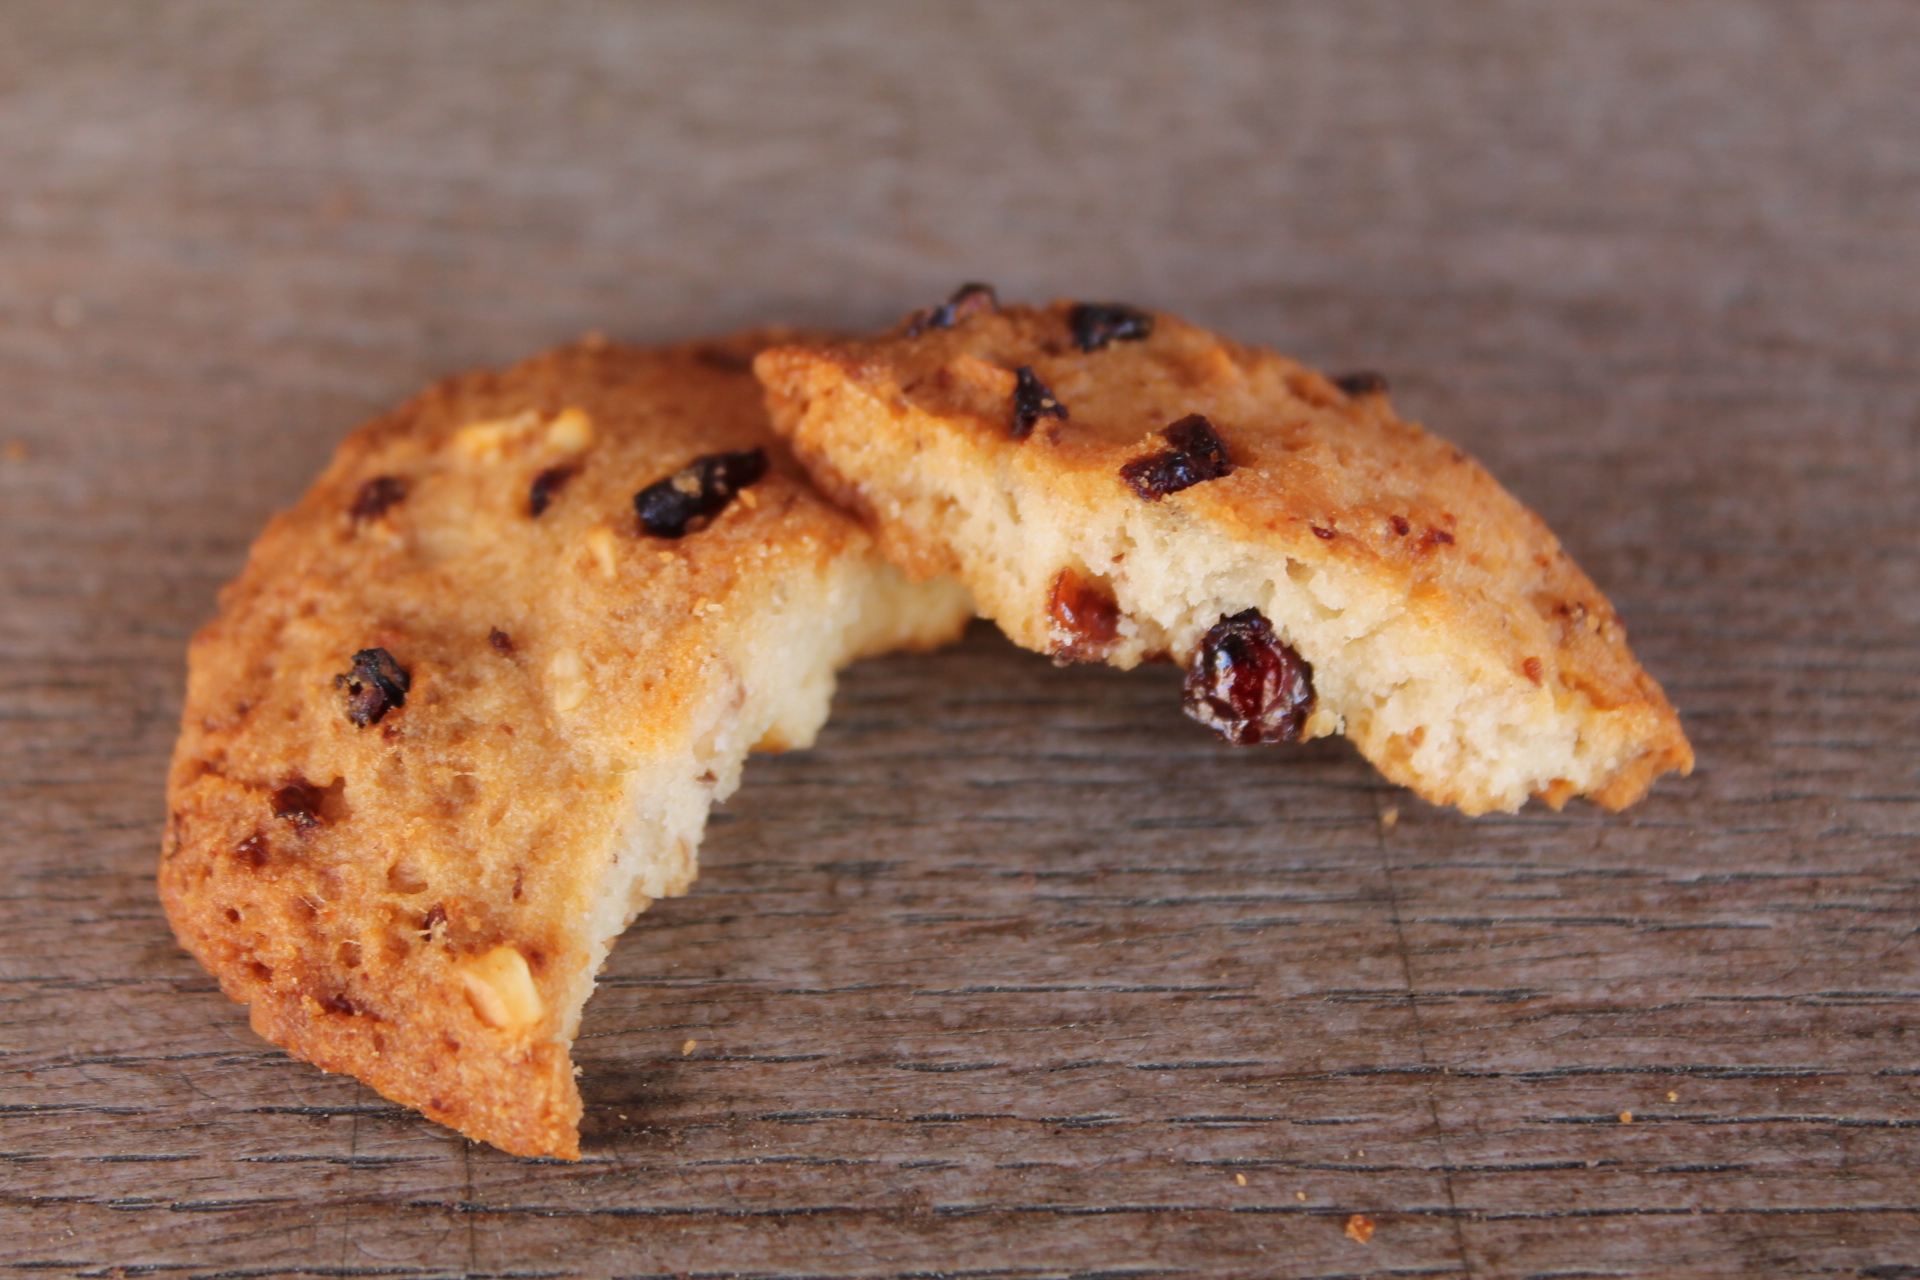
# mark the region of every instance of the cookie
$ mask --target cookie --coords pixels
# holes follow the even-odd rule
[[[1465,453],[1396,415],[1378,375],[1324,376],[1275,353],[1241,346],[1171,316],[1116,304],[997,305],[989,288],[973,286],[874,340],[781,344],[756,359],[774,421],[823,489],[871,523],[891,557],[919,578],[955,573],[1014,642],[1065,661],[1175,661],[1186,667],[1185,709],[1235,743],[1286,741],[1344,732],[1388,778],[1473,815],[1584,794],[1615,810],[1639,799],[1662,772],[1691,769],[1692,755],[1670,702],[1631,656],[1618,616],[1542,523]]]
[[[708,808],[736,788],[747,751],[806,747],[825,718],[837,668],[860,655],[952,639],[970,613],[964,591],[950,580],[913,583],[883,558],[862,526],[825,502],[768,429],[749,362],[760,341],[753,338],[646,351],[588,341],[505,370],[458,377],[354,433],[299,505],[272,521],[191,649],[188,693],[170,780],[159,888],[176,933],[269,1040],[329,1071],[351,1073],[398,1102],[513,1153],[577,1158],[581,1104],[568,1051],[596,975],[616,935],[653,900],[687,891]]]

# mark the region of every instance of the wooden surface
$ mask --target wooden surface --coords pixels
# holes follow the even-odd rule
[[[1920,1276],[1920,520],[1920,15],[1906,2],[923,6],[43,3],[0,8],[0,1174],[0,1274],[312,1276],[1858,1276]],[[645,915],[617,952],[578,1046],[589,1110],[581,1165],[518,1161],[472,1145],[264,1046],[170,939],[150,884],[185,644],[268,513],[293,499],[345,430],[435,376],[595,329],[651,340],[766,319],[871,325],[975,277],[1014,297],[1110,296],[1166,307],[1332,366],[1384,368],[1403,407],[1469,447],[1544,515],[1613,598],[1694,736],[1702,767],[1620,818],[1581,807],[1469,822],[1383,785],[1345,746],[1234,751],[1180,718],[1171,672],[1059,671],[979,630],[953,652],[852,671],[817,751],[758,763],[711,828],[696,892]]]

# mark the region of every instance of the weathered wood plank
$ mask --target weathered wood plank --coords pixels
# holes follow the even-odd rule
[[[1905,1276],[1920,1238],[1920,870],[1920,107],[1920,54],[1903,4],[1624,3],[813,6],[804,19],[750,6],[14,4],[0,48],[0,940],[0,1267],[25,1274],[504,1276],[710,1275]],[[347,428],[431,378],[597,328],[644,340],[770,320],[867,326],[979,275],[1017,296],[1132,296],[1335,366],[1385,368],[1401,404],[1472,449],[1545,515],[1609,593],[1686,718],[1702,767],[1619,818],[1580,808],[1467,821],[1387,788],[1344,747],[1229,751],[1177,715],[1171,671],[1057,670],[979,630],[952,652],[852,671],[817,751],[761,761],[712,827],[696,892],[651,910],[615,956],[577,1049],[590,1111],[579,1166],[506,1159],[269,1049],[170,941],[150,884],[185,641],[269,512],[293,499]]]

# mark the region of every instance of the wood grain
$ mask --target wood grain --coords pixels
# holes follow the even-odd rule
[[[968,4],[955,6],[22,3],[0,41],[0,1034],[0,1266],[10,1274],[253,1276],[1859,1276],[1920,1276],[1920,642],[1920,47],[1902,3]],[[354,422],[453,368],[507,360],[590,327],[648,340],[770,319],[866,326],[980,276],[1012,296],[1123,296],[1336,366],[1384,368],[1402,405],[1471,449],[1550,521],[1614,600],[1689,724],[1702,768],[1619,818],[1580,808],[1469,822],[1385,786],[1343,745],[1236,752],[1180,718],[1169,671],[1058,670],[978,629],[954,651],[851,671],[817,751],[759,761],[712,827],[696,892],[645,915],[616,954],[578,1047],[590,1112],[580,1166],[507,1159],[270,1050],[170,940],[150,883],[186,640],[268,513],[290,501]]]

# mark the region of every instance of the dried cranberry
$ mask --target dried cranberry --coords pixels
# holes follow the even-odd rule
[[[768,469],[768,457],[763,447],[751,450],[708,455],[697,459],[670,476],[636,493],[634,503],[642,528],[650,535],[676,539],[699,527],[728,506],[739,491],[761,479]]]
[[[259,870],[265,867],[272,856],[264,833],[256,830],[236,845],[234,851],[235,856],[253,870]]]
[[[370,521],[382,517],[392,506],[405,499],[407,488],[405,482],[397,477],[382,475],[368,479],[360,485],[350,509],[351,518],[357,522]]]
[[[1029,436],[1041,418],[1052,417],[1064,420],[1069,417],[1068,410],[1036,376],[1031,366],[1022,366],[1016,372],[1016,386],[1014,394],[1014,415],[1011,433],[1014,440],[1024,440]]]
[[[543,470],[532,481],[529,492],[529,515],[538,518],[548,508],[553,499],[576,473],[578,468],[568,465],[560,465]]]
[[[316,1005],[327,1012],[346,1017],[358,1016],[362,1010],[342,992],[332,991],[313,996]]]
[[[1187,714],[1236,745],[1298,741],[1314,702],[1310,665],[1293,649],[1279,640],[1268,620],[1255,608],[1221,619],[1207,633],[1191,661],[1184,686],[1183,706]]]
[[[495,651],[506,656],[511,656],[515,651],[514,643],[509,635],[497,628],[492,628],[489,633],[488,642]]]
[[[1120,610],[1111,593],[1104,584],[1086,579],[1070,567],[1056,575],[1050,594],[1048,616],[1056,632],[1066,635],[1065,643],[1055,646],[1053,653],[1056,658],[1073,661],[1100,661],[1118,634]]]
[[[322,825],[324,820],[322,812],[323,791],[300,776],[295,776],[289,783],[271,793],[274,817],[289,820],[296,829],[304,831]]]
[[[1394,515],[1390,517],[1390,525],[1397,536],[1405,536],[1410,532],[1411,524],[1404,516]]]
[[[1152,313],[1127,305],[1115,303],[1078,303],[1069,311],[1069,323],[1075,343],[1084,352],[1099,351],[1114,341],[1139,341],[1150,337],[1154,326],[1154,317]]]
[[[970,282],[961,286],[944,304],[916,313],[909,322],[906,332],[908,336],[916,336],[930,329],[949,328],[981,312],[998,309],[997,294],[990,284]]]
[[[1451,544],[1455,542],[1454,535],[1447,531],[1430,527],[1425,536],[1425,541],[1430,545]]]
[[[1371,370],[1353,372],[1332,378],[1332,384],[1350,398],[1356,398],[1386,394],[1389,390],[1388,380],[1380,373]]]
[[[356,726],[365,727],[378,722],[392,709],[404,706],[411,682],[410,676],[385,649],[376,647],[362,650],[354,654],[352,671],[335,676],[334,684],[346,692],[346,715]]]
[[[1332,540],[1337,537],[1337,532],[1332,529],[1317,525],[1311,525],[1310,527],[1313,533],[1319,538],[1323,540]]]
[[[1152,501],[1195,485],[1229,475],[1234,469],[1223,442],[1208,420],[1194,413],[1169,426],[1160,434],[1170,447],[1164,451],[1135,459],[1122,467],[1121,476],[1131,489],[1144,500]]]

